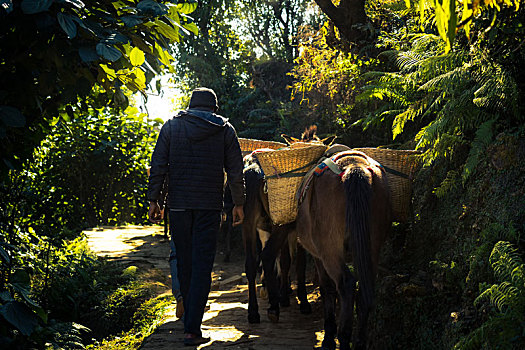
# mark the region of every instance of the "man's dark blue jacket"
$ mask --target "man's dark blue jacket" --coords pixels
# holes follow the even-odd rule
[[[244,205],[245,197],[242,156],[235,130],[226,118],[211,112],[197,109],[187,109],[168,121],[162,126],[152,157],[147,198],[151,201],[158,201],[165,176],[169,173],[168,198],[168,206],[172,209],[194,209],[221,210],[223,205],[224,171],[226,172],[235,205]]]

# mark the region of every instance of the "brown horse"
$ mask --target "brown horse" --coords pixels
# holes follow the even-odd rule
[[[319,275],[321,294],[324,306],[324,325],[325,333],[322,345],[322,349],[335,349],[335,336],[337,335],[341,349],[350,349],[354,303],[357,311],[357,338],[354,342],[354,349],[366,348],[367,320],[374,301],[374,284],[380,249],[387,237],[391,226],[391,211],[389,187],[384,170],[377,162],[357,150],[339,153],[340,157],[335,162],[341,171],[339,175],[331,171],[326,171],[320,176],[314,176],[298,209],[296,227],[300,242],[314,257]],[[339,330],[335,318],[336,296],[339,297],[340,311]],[[358,276],[354,275],[346,264],[350,254]]]
[[[295,223],[278,226],[272,224],[269,213],[268,195],[265,190],[265,181],[260,167],[252,156],[248,155],[245,159],[246,202],[244,207],[245,216],[242,228],[243,241],[245,249],[245,269],[248,282],[249,292],[248,321],[255,324],[260,322],[256,292],[256,276],[260,261],[262,261],[265,283],[268,293],[270,307],[267,311],[268,317],[272,322],[277,322],[279,318],[280,306],[290,306],[289,297],[290,284],[288,279],[290,265],[288,245],[288,237],[295,237]],[[311,308],[307,299],[305,280],[305,271],[306,261],[304,249],[298,244],[296,253],[297,291],[301,313],[306,314],[311,313]],[[277,278],[276,265],[276,258],[280,255],[280,279]],[[258,245],[260,245],[260,254],[258,254]]]

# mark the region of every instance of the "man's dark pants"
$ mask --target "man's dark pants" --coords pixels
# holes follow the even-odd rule
[[[216,251],[216,239],[220,224],[220,210],[186,210],[180,211],[171,209],[170,214],[170,229],[175,242],[177,254],[177,262],[178,274],[185,312],[184,319],[185,333],[190,333],[201,336],[201,324],[211,284],[211,274]]]

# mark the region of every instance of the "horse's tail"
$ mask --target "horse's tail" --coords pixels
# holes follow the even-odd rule
[[[350,166],[343,176],[344,186],[347,200],[346,211],[346,226],[345,241],[350,241],[354,265],[356,267],[358,275],[360,295],[367,306],[372,305],[374,297],[374,280],[370,246],[370,205],[372,193],[371,178],[366,169],[359,166]]]

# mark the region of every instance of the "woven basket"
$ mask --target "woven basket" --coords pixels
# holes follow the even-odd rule
[[[416,156],[422,152],[410,150],[398,150],[375,148],[355,148],[355,150],[360,151],[366,154],[377,161],[384,166],[395,170],[409,176],[409,179],[387,172],[386,172],[389,183],[391,195],[393,216],[394,220],[401,222],[406,222],[410,216],[411,210],[411,202],[412,190],[411,186],[412,178],[417,166]]]
[[[271,141],[266,141],[254,139],[238,138],[240,146],[242,152],[251,152],[258,149],[262,149],[266,148],[273,149],[277,149],[287,147],[287,145],[283,143]]]
[[[267,181],[270,216],[274,224],[280,225],[289,223],[295,221],[297,214],[297,204],[295,197],[297,191],[305,174],[310,168],[314,166],[326,150],[327,146],[321,144],[293,149],[286,149],[257,153],[256,156],[264,172]]]

